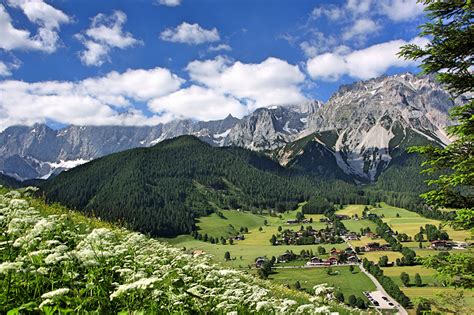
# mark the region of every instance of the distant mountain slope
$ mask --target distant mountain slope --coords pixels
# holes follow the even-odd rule
[[[38,124],[31,127],[21,126],[13,126],[0,133],[0,171],[22,180],[40,177],[47,177],[99,157],[137,147],[145,147],[153,145],[164,140],[186,134],[196,135],[202,140],[217,146],[222,145],[225,137],[233,126],[237,123],[238,119],[229,115],[227,118],[218,121],[198,122],[190,120],[175,121],[155,126],[129,127],[125,126],[71,126],[58,130],[54,130],[42,124]]]
[[[260,154],[237,148],[216,148],[202,142],[191,136],[183,136],[170,140],[166,140],[152,148],[138,148],[100,158],[62,173],[46,182],[41,188],[49,201],[57,201],[69,207],[81,210],[107,220],[124,222],[132,229],[160,236],[170,236],[182,233],[190,233],[194,228],[194,219],[198,216],[207,214],[219,207],[254,209],[277,209],[284,210],[292,208],[318,190],[316,184],[302,177],[291,176],[277,163]],[[338,189],[344,189],[344,184],[337,185]],[[329,184],[326,184],[326,191],[330,192]]]

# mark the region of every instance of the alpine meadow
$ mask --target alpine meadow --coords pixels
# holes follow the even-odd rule
[[[0,2],[0,314],[329,314],[474,314],[474,4],[469,0],[284,0],[264,1],[236,0],[127,0],[109,1],[5,0]]]

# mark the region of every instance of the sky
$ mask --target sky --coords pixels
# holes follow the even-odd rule
[[[312,99],[327,101],[340,85],[406,71],[418,73],[417,62],[400,59],[396,54],[402,44],[414,43],[423,47],[429,40],[418,36],[418,27],[425,19],[422,5],[413,0],[341,0],[337,1],[281,0],[124,0],[107,1],[87,0],[0,0],[0,131],[12,125],[42,123],[55,127],[70,125],[152,125],[177,119],[216,120],[231,115],[241,117],[260,107],[303,103]]]

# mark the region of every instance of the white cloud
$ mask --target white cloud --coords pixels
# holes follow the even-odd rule
[[[346,7],[345,5],[345,10],[350,12],[351,14],[356,15],[364,14],[370,11],[373,1],[371,0],[347,0]]]
[[[214,90],[193,85],[188,88],[182,89],[166,96],[152,100],[149,105],[151,110],[159,113],[164,112],[170,119],[185,118],[194,118],[200,120],[212,120],[221,119],[230,113],[235,116],[240,117],[246,113],[246,107],[233,97],[222,94]]]
[[[220,45],[211,46],[207,49],[212,52],[221,51],[230,51],[233,49],[227,44],[218,44]]]
[[[311,36],[308,40],[301,42],[299,46],[307,57],[313,57],[323,52],[333,49],[337,44],[338,40],[335,36],[331,35],[325,35],[324,33],[317,31],[313,31]]]
[[[247,105],[250,111],[258,107],[274,105],[281,105],[296,104],[306,100],[305,96],[301,93],[300,85],[304,83],[305,77],[298,66],[292,65],[283,60],[271,57],[260,63],[256,64],[246,64],[239,61],[233,62],[226,58],[222,57],[218,57],[212,60],[200,61],[194,61],[188,64],[187,69],[192,80],[207,87],[217,91],[222,94],[231,95]]]
[[[112,72],[102,77],[95,77],[76,82],[66,81],[47,81],[32,83],[14,80],[0,81],[0,126],[0,130],[15,124],[31,124],[50,120],[66,124],[93,125],[140,125],[155,124],[165,119],[157,115],[148,117],[135,107],[136,103],[149,101],[154,98],[158,98],[171,93],[179,89],[184,80],[171,73],[169,70],[161,68],[148,69],[128,70],[124,73]]]
[[[158,0],[158,4],[171,7],[179,6],[181,4],[181,0]]]
[[[166,29],[160,34],[160,38],[165,41],[180,43],[184,43],[192,45],[196,45],[208,42],[212,42],[219,41],[220,37],[217,29],[206,30],[197,24],[191,24],[184,22],[173,29],[171,28]]]
[[[114,11],[113,15],[108,16],[101,14],[96,15],[92,20],[90,28],[86,30],[83,34],[76,34],[76,38],[82,42],[86,49],[78,54],[83,64],[90,66],[99,66],[110,60],[109,54],[113,48],[125,49],[126,48],[142,44],[142,42],[134,38],[131,33],[123,31],[123,26],[127,19],[126,14],[121,11]]]
[[[13,26],[11,18],[4,6],[0,3],[0,48],[8,51],[15,50],[35,50],[50,53],[55,52],[59,45],[59,33],[60,25],[72,22],[69,17],[61,11],[47,4],[41,0],[9,0],[8,3],[11,7],[22,10],[30,22],[39,26],[37,32],[33,37],[29,30],[18,29]]]
[[[314,8],[312,12],[312,17],[314,18],[318,18],[322,16],[324,16],[328,18],[328,19],[332,21],[336,21],[340,19],[344,16],[345,13],[343,9],[337,6],[333,5],[326,5],[328,6],[323,6]]]
[[[11,72],[9,68],[6,64],[1,61],[0,62],[0,76],[10,76],[11,74]]]
[[[416,62],[402,59],[397,56],[401,46],[409,43],[403,40],[393,40],[368,47],[363,49],[352,51],[343,50],[319,55],[307,61],[307,71],[313,79],[328,81],[333,81],[337,80],[344,75],[359,79],[367,79],[376,77],[386,72],[389,68],[415,66]],[[408,42],[423,46],[429,43],[427,39],[418,37]]]
[[[343,40],[349,40],[354,38],[358,38],[364,40],[368,35],[373,34],[379,30],[380,26],[372,20],[368,18],[362,18],[355,21],[353,25],[352,25],[346,29],[342,36]]]
[[[404,21],[412,19],[418,16],[423,14],[424,6],[423,4],[418,2],[415,0],[383,0],[378,3],[382,12],[392,20],[395,21]]]

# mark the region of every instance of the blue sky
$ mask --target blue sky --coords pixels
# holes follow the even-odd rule
[[[18,0],[0,0],[0,130],[10,125],[43,122],[66,124],[121,124],[128,125],[151,124],[184,118],[209,120],[223,118],[229,113],[240,117],[258,107],[303,102],[314,98],[326,101],[340,85],[381,75],[408,71],[417,72],[416,63],[398,59],[395,54],[399,46],[411,42],[421,45],[426,44],[426,39],[417,37],[417,25],[423,22],[423,8],[413,0],[348,0],[334,1],[278,0],[130,0],[126,1]]]

